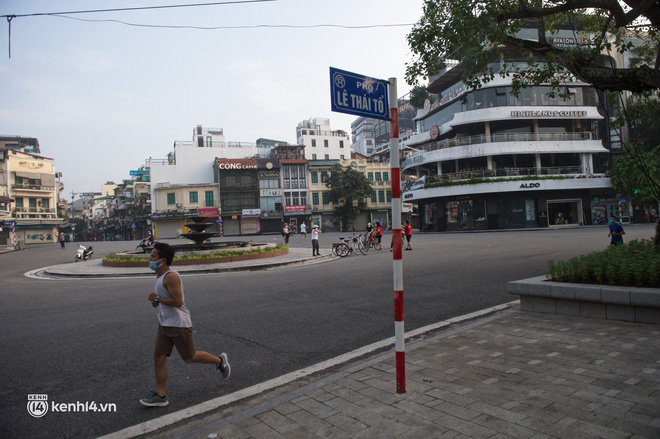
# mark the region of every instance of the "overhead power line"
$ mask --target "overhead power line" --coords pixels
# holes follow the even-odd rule
[[[14,18],[20,18],[40,16],[60,16],[76,14],[82,14],[108,12],[116,12],[129,11],[146,10],[161,9],[182,8],[208,6],[227,5],[238,4],[257,3],[277,1],[278,0],[227,0],[229,1],[202,3],[168,5],[140,7],[105,9],[58,12],[21,14],[10,14],[0,15],[0,17],[3,17],[7,19],[9,36],[8,41],[8,48],[9,58],[11,58],[11,23]]]
[[[415,23],[372,24],[374,25],[350,25],[328,24],[295,25],[283,24],[269,24],[247,25],[217,26],[172,25],[162,25],[152,24],[134,23],[113,19],[83,19],[75,17],[70,17],[62,15],[53,15],[53,16],[87,22],[110,22],[117,23],[129,26],[153,28],[186,29],[207,30],[238,29],[275,28],[303,29],[318,28],[331,28],[354,29],[384,28],[389,27],[406,27],[413,26]]]
[[[121,8],[108,9],[86,10],[59,12],[22,14],[8,15],[0,15],[0,17],[14,18],[21,17],[44,16],[82,14],[91,13],[112,12],[133,11],[140,10],[163,9],[177,8],[196,7],[207,6],[224,5],[253,3],[278,1],[276,0],[232,0],[228,1],[204,3],[170,5],[150,6],[141,7]]]

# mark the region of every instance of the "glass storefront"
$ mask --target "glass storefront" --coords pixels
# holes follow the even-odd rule
[[[467,199],[465,200],[448,201],[445,206],[446,230],[463,230],[486,229],[487,224],[486,217],[486,209],[484,200],[477,200]]]
[[[575,199],[573,200],[548,200],[547,204],[548,210],[548,226],[554,226],[573,225],[582,223],[582,199]]]
[[[497,202],[498,210],[498,223],[500,228],[521,227],[537,227],[538,223],[536,219],[536,203],[534,198],[498,198]]]

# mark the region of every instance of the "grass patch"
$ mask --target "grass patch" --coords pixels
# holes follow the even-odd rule
[[[195,252],[187,253],[181,256],[175,256],[174,260],[198,260],[243,255],[247,255],[265,253],[271,253],[288,248],[288,245],[279,244],[274,247],[240,250],[241,249],[223,250],[211,253],[201,253]],[[132,255],[124,255],[116,253],[110,253],[103,258],[103,261],[112,262],[145,262],[149,260],[148,258],[142,258]]]
[[[551,280],[561,282],[641,287],[650,288],[660,288],[660,252],[652,250],[652,240],[634,240],[627,244],[609,247],[605,250],[591,253],[572,258],[566,261],[549,261],[549,268],[545,275]]]

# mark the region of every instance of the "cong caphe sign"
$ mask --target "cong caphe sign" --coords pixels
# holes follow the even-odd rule
[[[330,67],[331,97],[331,110],[338,112],[379,119],[389,119],[389,109],[387,85],[387,81],[366,76]]]

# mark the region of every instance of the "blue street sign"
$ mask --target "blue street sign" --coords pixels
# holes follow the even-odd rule
[[[330,67],[331,97],[331,110],[344,113],[373,118],[389,120],[389,109],[387,85],[388,81],[373,78],[345,71]]]

